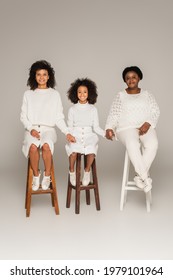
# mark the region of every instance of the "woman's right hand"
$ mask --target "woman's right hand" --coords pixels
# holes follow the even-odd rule
[[[109,140],[113,140],[113,137],[115,137],[115,134],[113,130],[111,129],[107,129],[106,132],[106,138]]]
[[[40,134],[37,130],[33,129],[32,129],[30,133],[32,136],[38,139],[40,139]]]
[[[76,141],[75,137],[73,136],[72,136],[69,132],[66,136],[67,141],[73,143],[77,142]]]

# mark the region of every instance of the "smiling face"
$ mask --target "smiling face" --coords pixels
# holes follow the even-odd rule
[[[138,88],[138,84],[140,80],[140,79],[137,73],[132,71],[129,71],[125,76],[125,83],[126,83],[128,88],[132,90],[132,89],[136,89]]]
[[[79,103],[83,104],[87,103],[88,99],[87,101],[88,97],[88,88],[85,86],[79,86],[77,90],[77,96],[79,100]]]
[[[35,77],[36,81],[38,84],[38,88],[43,88],[41,89],[47,88],[47,83],[49,78],[48,71],[45,69],[41,69],[36,71],[36,75]]]

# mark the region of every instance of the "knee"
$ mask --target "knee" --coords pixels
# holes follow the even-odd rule
[[[50,148],[48,144],[46,142],[44,145],[43,143],[42,150],[44,152],[50,152]]]
[[[37,146],[33,144],[31,144],[29,152],[32,154],[36,153],[38,150]]]
[[[133,151],[141,149],[140,148],[140,143],[132,140],[128,140],[130,141],[126,142],[126,149],[129,151]]]
[[[75,158],[76,158],[77,154],[78,153],[73,152],[70,156],[70,157]]]

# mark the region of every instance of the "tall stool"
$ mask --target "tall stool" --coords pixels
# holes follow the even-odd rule
[[[57,195],[55,178],[54,171],[54,167],[53,160],[52,158],[51,176],[51,181],[49,189],[45,190],[41,190],[41,184],[40,187],[37,191],[33,191],[32,188],[33,171],[32,171],[30,163],[30,159],[28,158],[27,176],[26,189],[25,205],[26,213],[26,217],[28,217],[30,216],[31,204],[31,199],[32,195],[43,194],[51,194],[51,197],[52,205],[55,209],[55,212],[57,216],[59,213],[59,209]]]
[[[82,154],[78,153],[77,152],[76,167],[76,186],[72,186],[70,182],[70,175],[68,175],[68,185],[67,194],[66,207],[69,208],[70,206],[72,189],[76,190],[75,191],[75,213],[78,214],[79,214],[80,210],[80,191],[85,190],[86,196],[86,204],[89,205],[90,205],[90,190],[93,189],[94,191],[96,207],[97,210],[100,210],[100,202],[99,195],[98,184],[96,168],[96,160],[95,158],[91,167],[93,182],[92,183],[90,182],[88,186],[83,186],[81,182],[81,158],[83,155],[84,159],[84,168],[86,165],[86,156]]]
[[[127,191],[134,191],[132,190],[139,191],[144,191],[136,186],[134,181],[129,181],[129,177],[130,163],[130,159],[128,155],[127,151],[126,149],[125,155],[124,168],[123,175],[122,186],[121,193],[120,206],[120,210],[122,211],[125,204],[127,200]],[[151,191],[150,191],[145,194],[146,198],[146,206],[147,212],[151,212],[150,211],[152,200]]]

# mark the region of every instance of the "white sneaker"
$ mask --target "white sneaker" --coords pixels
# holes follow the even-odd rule
[[[144,190],[145,193],[149,192],[152,188],[152,179],[149,177],[145,179],[144,182],[145,186],[143,190]]]
[[[45,171],[43,175],[42,184],[41,185],[43,190],[47,190],[50,186],[50,176],[45,176]]]
[[[140,176],[136,175],[134,178],[135,185],[139,188],[142,189],[144,189],[145,185],[144,182]]]
[[[38,176],[33,176],[32,187],[32,189],[33,191],[37,191],[39,189],[40,185],[40,177],[41,173],[40,172]]]
[[[88,185],[90,182],[90,171],[88,172],[84,171],[84,175],[82,181],[82,185],[84,186],[88,186]]]
[[[70,182],[72,186],[76,186],[76,172],[71,172],[69,171],[70,178]]]

